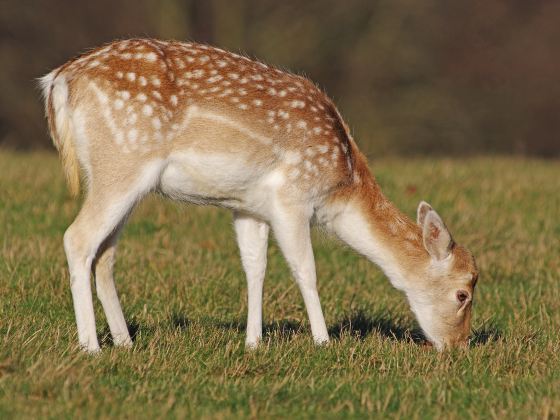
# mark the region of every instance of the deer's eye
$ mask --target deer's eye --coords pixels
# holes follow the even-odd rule
[[[462,305],[469,299],[469,294],[467,291],[463,290],[459,290],[456,294],[457,301]]]

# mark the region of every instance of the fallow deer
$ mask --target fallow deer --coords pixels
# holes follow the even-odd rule
[[[310,221],[323,226],[349,246],[381,267],[397,289],[404,291],[426,337],[440,350],[447,346],[465,345],[469,333],[473,295],[478,275],[472,254],[454,241],[439,215],[425,201],[418,204],[416,224],[398,210],[383,194],[343,120],[331,100],[307,79],[220,49],[201,44],[147,39],[133,39],[114,42],[75,58],[41,78],[50,133],[61,158],[71,194],[77,195],[82,178],[86,197],[78,215],[64,235],[79,342],[86,351],[99,351],[90,280],[92,271],[115,345],[128,346],[132,344],[113,281],[113,266],[118,235],[132,209],[148,193],[155,192],[178,201],[223,207],[233,210],[234,226],[248,285],[247,347],[257,347],[262,335],[262,296],[270,226],[304,298],[315,343],[326,343],[329,339],[317,291],[315,265],[310,234]]]

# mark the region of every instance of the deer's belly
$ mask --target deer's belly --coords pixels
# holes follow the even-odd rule
[[[269,165],[264,165],[251,162],[241,154],[198,153],[186,151],[171,155],[168,164],[162,174],[159,186],[159,191],[172,199],[199,204],[205,204],[218,205],[230,208],[256,212],[266,204],[267,198],[272,191],[269,180],[274,172]]]

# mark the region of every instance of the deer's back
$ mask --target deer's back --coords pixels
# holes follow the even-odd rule
[[[293,191],[313,192],[316,196],[352,179],[352,141],[334,105],[313,83],[306,79],[229,52],[199,44],[138,39],[114,42],[71,60],[59,69],[57,77],[63,76],[68,84],[69,98],[80,148],[84,150],[93,174],[96,168],[119,165],[132,166],[155,158],[164,160],[169,167],[162,180],[162,190],[166,190],[165,179],[175,185],[167,190],[171,195],[178,195],[176,184],[192,179],[204,186],[202,194],[228,195],[228,189],[241,190],[267,177],[282,181]]]

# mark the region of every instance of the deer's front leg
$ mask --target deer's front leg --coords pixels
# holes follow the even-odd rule
[[[309,216],[311,212],[301,208],[282,209],[278,208],[271,224],[279,245],[291,269],[293,275],[299,287],[305,303],[309,318],[313,339],[318,344],[328,343],[329,339],[316,285],[316,275],[314,258],[310,234]]]
[[[267,261],[267,251],[269,226],[265,223],[249,216],[241,214],[234,214],[234,224],[243,267],[246,273],[248,289],[248,310],[246,344],[250,348],[255,348],[258,344],[262,336],[262,301],[263,285]]]

